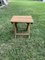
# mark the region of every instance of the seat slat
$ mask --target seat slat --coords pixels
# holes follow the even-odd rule
[[[33,20],[31,16],[13,16],[11,20],[11,23],[21,22],[26,23],[33,23]]]

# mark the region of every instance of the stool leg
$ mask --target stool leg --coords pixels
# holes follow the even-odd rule
[[[29,39],[30,37],[30,23],[27,23],[27,27],[26,30],[27,30],[29,34]]]
[[[30,38],[30,23],[28,27],[29,35],[29,40]]]
[[[15,23],[16,31],[18,31],[17,23]]]
[[[27,27],[26,30],[28,30],[29,23],[27,23]]]
[[[16,37],[16,22],[15,24],[15,39]]]

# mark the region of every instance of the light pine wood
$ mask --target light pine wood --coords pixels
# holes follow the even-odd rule
[[[15,28],[14,30],[15,30],[15,39],[17,35],[29,35],[29,38],[30,38],[30,24],[33,23],[33,20],[31,16],[13,16],[11,20],[11,23],[13,23]],[[20,23],[21,22],[21,23],[27,23],[27,28],[26,28],[26,31],[27,31],[26,33],[23,32],[23,33],[20,33],[19,32],[17,34],[18,28],[17,28],[17,23]],[[27,32],[29,32],[27,33]]]

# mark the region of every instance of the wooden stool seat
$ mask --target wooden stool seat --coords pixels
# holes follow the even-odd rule
[[[16,39],[16,35],[29,35],[29,39],[30,37],[30,24],[33,23],[33,20],[31,16],[13,16],[11,19],[11,23],[13,23],[15,28],[14,31],[15,29],[15,37]],[[17,33],[17,23],[27,23],[27,28],[25,29],[29,32],[27,33],[28,32],[25,33]]]

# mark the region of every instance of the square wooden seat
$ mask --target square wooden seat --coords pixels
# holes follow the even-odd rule
[[[13,23],[15,28],[14,31],[15,29],[15,37],[16,39],[16,35],[29,35],[29,39],[30,37],[30,24],[34,22],[33,21],[32,16],[13,16],[11,19],[11,23]],[[29,32],[27,33],[28,32],[25,33],[17,33],[17,23],[26,23],[27,24],[27,28],[25,29]]]

